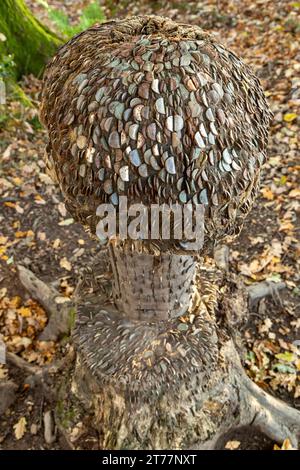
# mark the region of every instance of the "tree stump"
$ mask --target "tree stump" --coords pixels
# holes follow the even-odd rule
[[[264,392],[248,378],[240,362],[236,337],[230,324],[232,318],[239,319],[247,309],[247,295],[242,288],[236,286],[234,292],[229,292],[229,287],[221,289],[224,284],[222,273],[212,266],[198,266],[193,304],[186,314],[166,320],[151,322],[128,319],[117,311],[112,300],[112,272],[107,253],[102,251],[91,267],[86,269],[77,287],[77,317],[73,335],[73,339],[77,354],[75,363],[68,373],[68,380],[63,380],[58,406],[56,420],[70,444],[74,441],[71,434],[72,426],[72,416],[86,416],[89,427],[96,431],[99,449],[213,449],[220,437],[230,429],[245,425],[256,426],[276,442],[289,438],[293,446],[297,447],[300,436],[300,412]]]

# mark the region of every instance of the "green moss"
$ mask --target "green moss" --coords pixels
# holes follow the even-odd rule
[[[55,52],[61,43],[61,39],[54,34],[46,27],[41,24],[32,14],[25,4],[23,0],[1,0],[0,7],[0,30],[1,34],[0,47],[0,59],[6,55],[13,54],[15,65],[15,69],[16,79],[25,74],[33,73],[35,75],[40,76],[45,65],[48,60]]]
[[[20,86],[16,83],[12,82],[10,85],[11,94],[13,99],[20,101],[25,107],[34,107],[34,106],[30,99],[25,93]]]
[[[74,419],[75,419],[77,414],[76,410],[70,407],[66,409],[66,404],[64,400],[60,400],[57,402],[56,409],[56,413],[62,426],[66,429],[68,429],[73,423]]]
[[[71,331],[73,329],[75,325],[76,315],[76,310],[74,307],[70,309],[69,314],[69,327]]]

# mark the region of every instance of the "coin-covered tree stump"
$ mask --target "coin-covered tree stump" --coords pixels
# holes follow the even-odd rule
[[[85,428],[96,431],[99,449],[213,449],[229,430],[242,426],[253,426],[279,443],[288,437],[296,448],[300,435],[300,413],[279,400],[268,395],[248,378],[240,363],[241,341],[238,332],[248,309],[247,294],[232,277],[225,276],[212,265],[198,268],[195,279],[197,290],[190,313],[166,322],[149,324],[129,321],[119,314],[113,303],[113,274],[107,253],[103,252],[84,272],[77,289],[77,319],[73,336],[78,358],[67,373],[68,381],[63,381],[57,414],[57,422],[71,446],[76,445],[73,439],[73,430],[77,423],[85,420]]]
[[[76,363],[68,381],[63,385],[60,399],[64,409],[57,417],[63,424],[65,411],[72,408],[79,414],[89,413],[89,426],[97,431],[100,449],[212,448],[223,433],[233,426],[255,424],[275,440],[281,441],[288,436],[295,446],[299,437],[299,412],[268,396],[248,379],[241,366],[233,332],[228,319],[238,305],[244,305],[242,314],[246,315],[247,305],[243,291],[237,294],[236,306],[228,301],[233,295],[222,288],[222,276],[207,260],[214,246],[221,241],[225,243],[238,234],[256,196],[262,165],[265,159],[270,113],[258,80],[242,61],[199,27],[177,24],[166,18],[142,16],[97,25],[76,36],[60,49],[46,69],[42,93],[41,116],[49,134],[46,158],[47,167],[60,186],[70,213],[87,228],[102,247],[102,253],[78,287],[77,316],[73,336],[77,354]],[[191,218],[197,244],[191,243],[188,235],[154,236],[143,216],[139,220],[140,228],[137,236],[120,236],[125,215],[120,203],[125,198],[129,209],[142,204],[146,211],[157,205],[163,210],[159,228],[166,220],[166,205],[196,210],[201,206],[199,226],[197,217]],[[107,210],[119,217],[112,232],[103,230]],[[178,229],[178,221],[172,218],[171,229]]]

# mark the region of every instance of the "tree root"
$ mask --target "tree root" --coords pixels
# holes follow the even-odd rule
[[[250,424],[255,426],[275,441],[281,443],[288,438],[294,448],[298,448],[300,441],[300,411],[296,410],[280,400],[275,398],[265,392],[254,383],[243,373],[241,380],[242,384],[241,389],[242,394],[241,399],[241,418],[242,422],[247,422],[251,418]]]
[[[230,430],[244,426],[253,426],[271,439],[276,443],[282,444],[285,439],[289,439],[293,447],[297,449],[300,443],[300,411],[296,410],[285,403],[281,400],[274,397],[267,393],[254,383],[246,374],[242,366],[236,348],[231,340],[227,345],[227,354],[230,359],[232,370],[231,380],[238,398],[238,404],[234,414],[228,422],[219,429],[212,438],[201,444],[196,448],[203,449],[214,449],[218,441],[222,440],[222,436]]]
[[[286,284],[283,282],[278,283],[269,281],[263,281],[265,282],[256,283],[248,287],[249,309],[251,310],[256,307],[260,300],[268,296],[271,296],[279,298],[279,291],[280,291],[286,288]]]
[[[19,278],[22,285],[30,294],[33,298],[39,302],[45,310],[49,318],[48,323],[44,330],[41,334],[39,338],[42,341],[56,341],[65,335],[69,335],[72,324],[72,319],[74,315],[74,305],[70,300],[66,298],[66,302],[62,304],[58,303],[58,301],[61,297],[58,291],[54,288],[49,286],[39,279],[28,269],[20,265],[18,265]]]
[[[16,367],[27,373],[32,374],[37,374],[41,372],[42,368],[31,364],[19,356],[11,352],[6,352],[6,357],[7,363]]]

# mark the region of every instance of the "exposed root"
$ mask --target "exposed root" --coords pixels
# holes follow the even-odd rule
[[[244,373],[241,376],[241,419],[242,423],[248,424],[247,421],[251,420],[249,424],[256,426],[273,440],[281,443],[288,437],[293,447],[297,448],[300,442],[300,411],[289,406],[282,401],[273,397],[269,394],[265,392],[253,382]]]
[[[287,287],[283,281],[278,283],[270,281],[259,282],[248,287],[249,309],[251,310],[256,307],[260,300],[266,297],[271,296],[276,297],[280,299],[279,292]]]
[[[37,374],[41,372],[42,368],[33,365],[28,362],[19,356],[11,352],[6,352],[6,359],[8,364],[11,364],[19,369],[20,369],[25,372],[31,374]]]
[[[51,287],[36,277],[34,273],[22,266],[18,265],[19,278],[22,285],[30,294],[33,298],[39,302],[45,310],[49,318],[49,322],[40,336],[39,339],[43,341],[55,341],[64,335],[69,335],[72,324],[72,312],[74,309],[73,303],[67,299],[65,303],[61,304],[58,301],[61,297],[59,293],[55,288]]]
[[[219,428],[204,442],[199,441],[197,449],[214,449],[222,436],[231,430],[243,426],[253,426],[258,429],[276,443],[282,444],[285,439],[289,439],[293,447],[297,449],[300,443],[300,412],[280,400],[275,398],[256,385],[246,374],[242,366],[236,349],[232,341],[229,341],[225,347],[225,354],[229,370],[226,380],[229,383],[234,384],[234,391],[232,395],[232,401],[237,401],[237,406],[232,415],[227,417]]]

